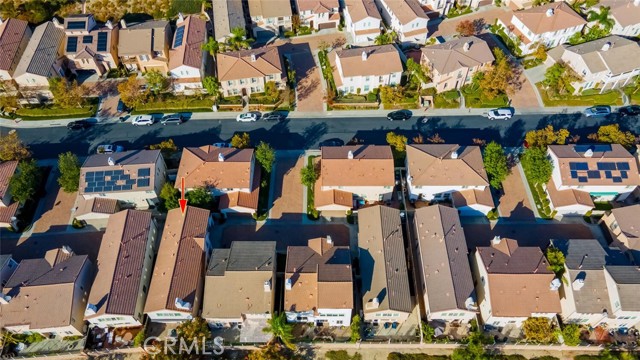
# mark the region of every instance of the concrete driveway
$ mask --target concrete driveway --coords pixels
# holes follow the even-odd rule
[[[280,220],[301,221],[304,213],[303,196],[303,187],[300,181],[300,170],[304,165],[304,159],[303,152],[291,151],[279,151],[277,154],[277,159],[274,171],[274,176],[271,193],[273,205],[271,207],[269,219],[274,220]]]
[[[524,180],[518,168],[519,167],[514,167],[503,183],[502,183],[504,194],[499,200],[499,206],[498,206],[501,217],[509,218],[509,220],[535,220],[535,215],[533,211],[531,202],[526,192]]]

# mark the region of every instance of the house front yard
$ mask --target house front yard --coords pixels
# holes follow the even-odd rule
[[[136,108],[131,114],[144,114],[162,112],[204,112],[211,111],[214,101],[210,98],[201,98],[193,96],[176,96],[165,94],[163,96],[150,100]]]
[[[436,88],[428,88],[421,91],[421,95],[428,95],[433,96],[433,104],[434,108],[441,109],[454,109],[460,107],[460,92],[456,90],[451,90],[440,93],[436,93]]]
[[[469,108],[490,108],[503,107],[508,105],[509,97],[505,94],[501,94],[492,99],[487,98],[483,92],[481,86],[471,83],[473,84],[468,84],[462,87],[461,92],[465,99],[465,106]]]
[[[624,88],[623,89],[624,93],[629,97],[631,105],[632,104],[640,104],[640,86],[636,87],[637,86],[628,86]]]
[[[621,94],[617,91],[610,91],[600,94],[599,90],[593,89],[586,90],[582,92],[582,95],[557,95],[553,96],[545,89],[541,83],[537,83],[536,87],[540,95],[545,106],[551,107],[568,106],[583,106],[606,105],[623,105]]]
[[[95,116],[98,105],[98,98],[92,98],[87,105],[80,107],[66,108],[55,105],[49,105],[29,106],[17,109],[15,114],[23,120],[46,120],[72,118],[82,118]]]

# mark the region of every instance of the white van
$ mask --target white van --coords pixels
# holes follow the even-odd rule
[[[497,109],[493,109],[488,112],[488,116],[489,120],[506,120],[510,119],[513,115],[512,109],[508,108],[499,108]]]

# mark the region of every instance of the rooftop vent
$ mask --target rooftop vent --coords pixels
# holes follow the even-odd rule
[[[285,289],[287,290],[291,290],[292,288],[292,282],[291,278],[287,278],[289,279],[286,279],[285,284]]]
[[[113,29],[113,23],[109,20],[107,20],[105,24],[105,26],[109,29]]]
[[[93,304],[89,303],[87,306],[87,307],[84,314],[86,316],[95,315],[97,312],[97,306]]]
[[[496,245],[500,244],[501,240],[501,237],[498,235],[496,235],[492,240],[492,244]]]
[[[332,239],[330,235],[328,235],[327,234],[326,239],[327,244],[333,244],[333,243]]]
[[[122,29],[126,29],[127,28],[127,24],[125,20],[123,18],[122,20],[121,18],[120,23]]]
[[[463,46],[463,50],[466,52],[470,50],[471,42],[465,42],[465,44]]]
[[[253,52],[251,55],[251,62],[255,62],[256,60],[256,56]]]
[[[379,299],[376,297],[375,297],[366,304],[366,309],[375,309],[379,308],[380,304]]]
[[[601,49],[601,51],[605,51],[605,52],[609,50],[610,49],[612,45],[611,42],[608,42],[604,43]]]
[[[10,301],[12,299],[11,296],[5,295],[5,294],[0,292],[0,304],[7,305]]]
[[[593,155],[593,150],[591,149],[589,149],[584,152],[584,157],[591,158]]]
[[[366,61],[368,57],[367,53],[365,52],[367,51],[362,51],[361,55],[362,61]]]
[[[585,278],[577,278],[573,281],[572,286],[573,290],[579,291],[584,285],[585,280],[583,279]]]
[[[551,8],[546,11],[546,16],[549,17],[553,16],[554,14],[554,9]]]
[[[109,166],[114,166],[115,164],[115,162],[113,158],[111,157],[109,157],[107,161]]]
[[[458,157],[458,153],[457,151],[453,151],[451,154],[451,159],[457,159]]]
[[[266,280],[264,283],[264,291],[267,292],[271,292],[271,280]]]
[[[218,161],[220,162],[224,162],[225,160],[224,154],[220,153],[218,155]]]
[[[177,309],[182,310],[190,311],[191,309],[191,303],[184,301],[180,298],[176,298],[174,304]]]
[[[559,289],[561,285],[561,283],[560,279],[556,278],[555,278],[551,281],[550,285],[550,289],[551,291],[555,291]]]
[[[353,151],[349,150],[347,155],[348,159],[353,159],[354,157]]]

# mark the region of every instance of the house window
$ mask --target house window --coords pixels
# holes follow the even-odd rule
[[[364,84],[364,92],[369,92],[370,87],[367,83],[365,86]]]
[[[244,79],[240,79],[239,82],[240,85],[244,85],[245,84],[245,80]]]
[[[149,56],[145,54],[146,55],[140,55],[140,60],[144,62],[150,61],[149,60]]]
[[[257,79],[255,78],[251,78],[251,83],[257,83]]]
[[[384,80],[383,76],[379,76],[379,81],[381,84]]]
[[[619,226],[617,222],[618,221],[614,221],[611,225],[611,230],[615,230],[619,228]]]
[[[365,82],[369,82],[370,81],[370,77],[368,76],[365,77]]]
[[[228,86],[233,86],[233,81],[229,81],[227,82]]]

